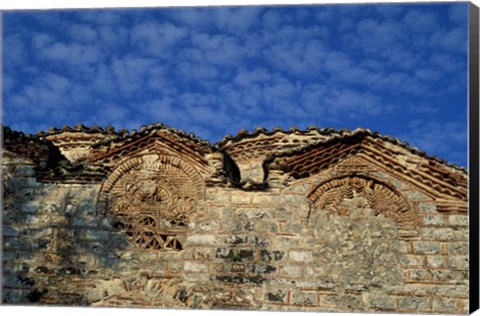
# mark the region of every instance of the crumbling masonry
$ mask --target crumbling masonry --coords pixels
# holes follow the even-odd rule
[[[132,132],[79,125],[27,136],[4,127],[3,170],[3,302],[10,304],[36,304],[218,309],[435,313],[468,313],[468,271],[467,174],[465,170],[419,151],[398,140],[362,129],[352,131],[316,128],[266,131],[262,129],[227,137],[213,145],[196,137],[160,124],[154,124]]]

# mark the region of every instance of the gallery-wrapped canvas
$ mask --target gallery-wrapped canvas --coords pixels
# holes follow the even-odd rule
[[[478,147],[468,151],[468,111],[475,111],[474,95],[468,110],[469,62],[478,57],[478,40],[469,39],[469,23],[478,18],[478,9],[469,2],[451,3],[264,6],[80,10],[4,11],[3,56],[2,239],[2,303],[9,305],[113,307],[150,308],[432,314],[466,314],[478,308],[478,248],[478,230],[478,182],[471,181],[471,173],[478,175]],[[471,139],[479,124],[471,120]]]

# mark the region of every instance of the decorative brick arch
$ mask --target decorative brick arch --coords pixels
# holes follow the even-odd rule
[[[115,218],[114,226],[125,231],[129,238],[137,247],[156,250],[163,249],[182,250],[181,235],[185,233],[189,220],[194,212],[197,204],[204,196],[204,187],[201,175],[192,167],[178,157],[167,155],[149,154],[128,159],[115,168],[102,185],[96,209],[101,213]]]
[[[414,211],[404,196],[403,196],[392,186],[380,180],[370,176],[353,174],[334,177],[320,183],[308,194],[308,198],[312,203],[312,212],[324,211],[329,212],[336,212],[340,215],[345,212],[349,211],[341,208],[340,204],[345,199],[352,199],[355,197],[361,197],[367,202],[369,207],[373,210],[375,215],[382,214],[394,219],[400,229],[412,230],[416,228],[416,221]]]

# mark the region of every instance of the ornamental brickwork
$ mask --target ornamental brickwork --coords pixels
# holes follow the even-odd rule
[[[399,140],[365,130],[306,129],[242,131],[213,145],[197,137],[161,124],[153,124],[132,132],[79,125],[28,135],[4,128],[2,169],[3,191],[3,254],[2,296],[5,304],[155,307],[172,308],[307,311],[437,313],[459,314],[468,312],[468,214],[466,170],[420,151]]]

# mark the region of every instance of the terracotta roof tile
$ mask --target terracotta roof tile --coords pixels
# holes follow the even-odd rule
[[[96,148],[107,145],[121,146],[127,142],[153,133],[157,131],[164,130],[168,131],[181,137],[188,139],[201,146],[210,148],[212,147],[211,143],[196,136],[192,133],[188,133],[185,131],[176,129],[162,123],[154,123],[147,126],[143,124],[138,131],[134,129],[129,133],[119,133],[117,137],[112,138],[101,141],[92,146]]]

